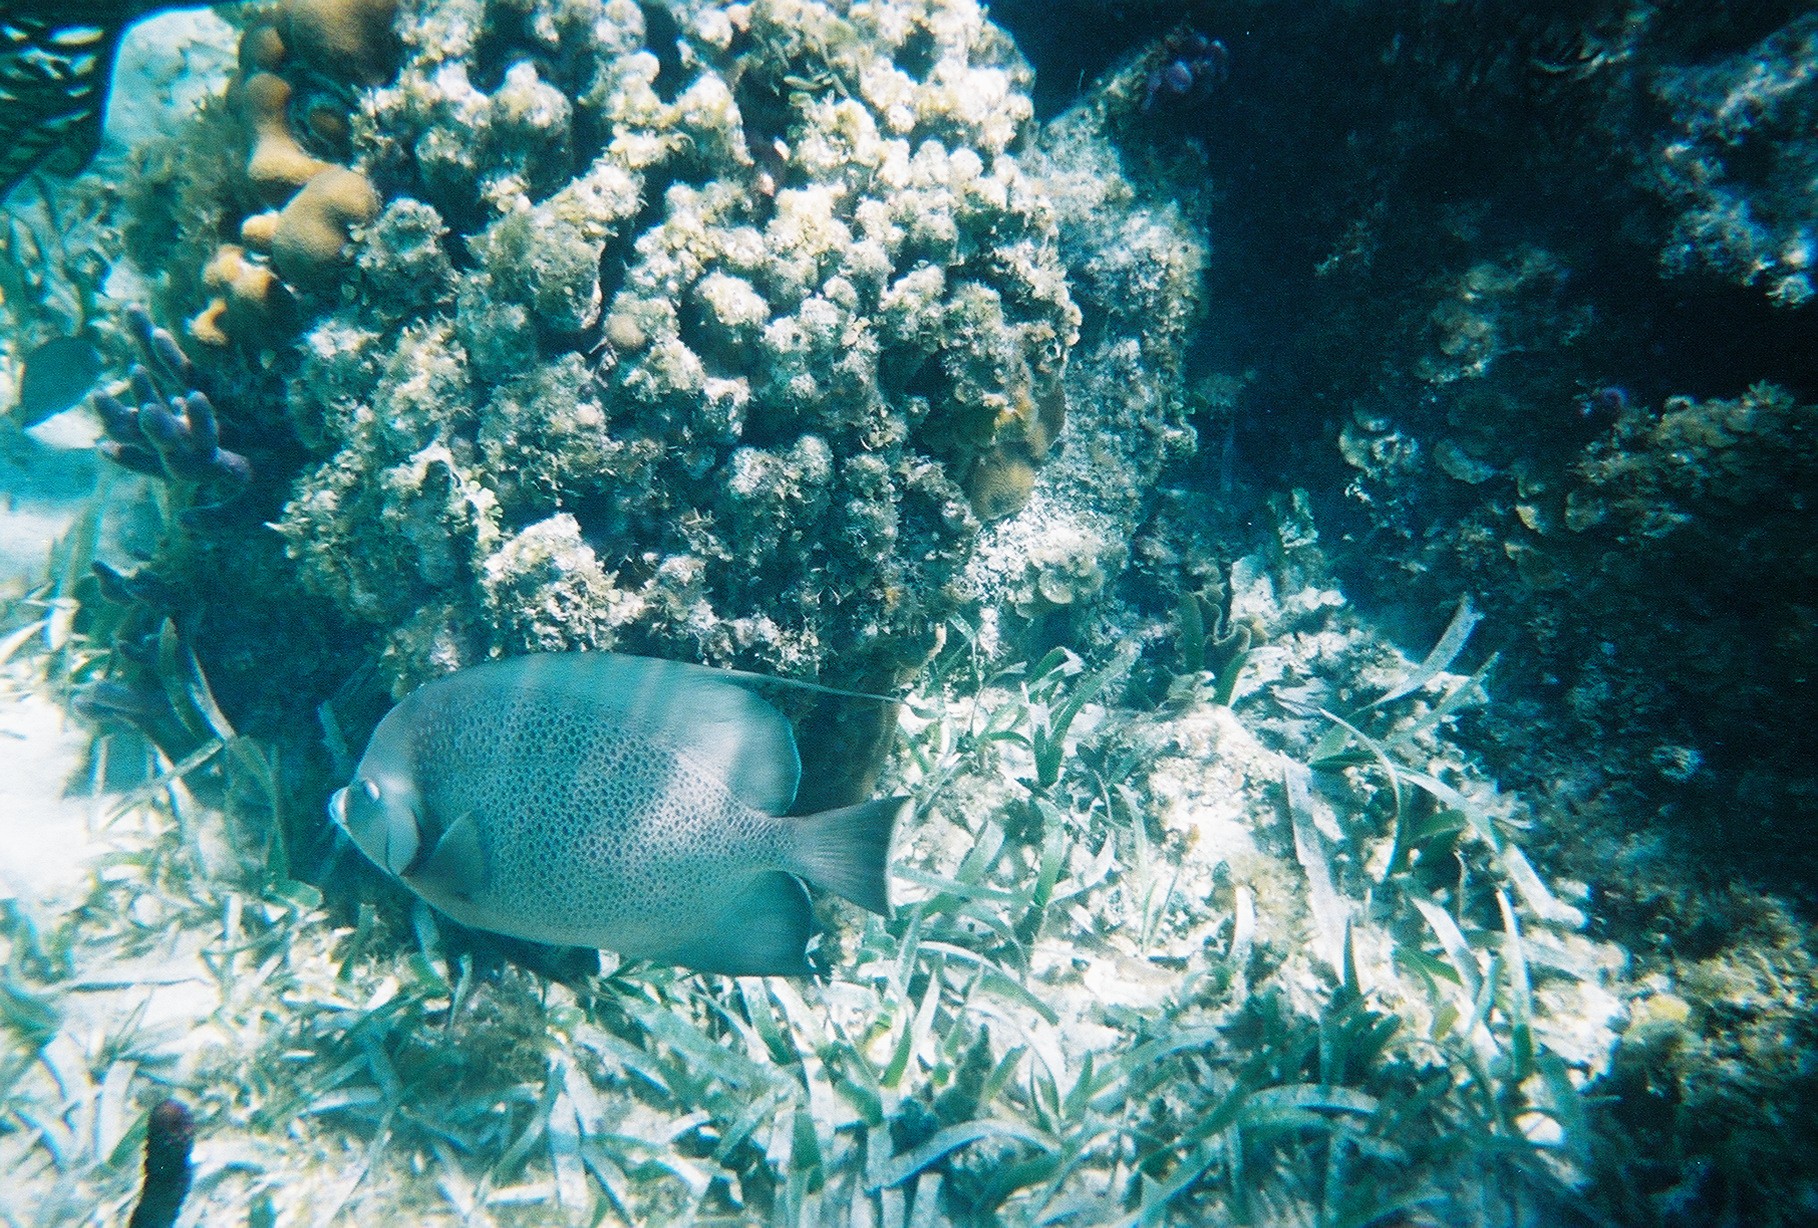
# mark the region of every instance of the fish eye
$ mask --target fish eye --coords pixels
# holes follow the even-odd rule
[[[358,822],[361,812],[380,801],[381,793],[377,783],[368,778],[357,778],[347,786],[336,790],[328,798],[327,809],[332,822],[347,829],[351,823]]]

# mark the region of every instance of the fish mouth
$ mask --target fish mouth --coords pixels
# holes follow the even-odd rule
[[[347,801],[347,789],[344,787],[335,791],[328,800],[326,808],[328,815],[333,823],[344,831],[347,831],[347,817],[346,813]]]

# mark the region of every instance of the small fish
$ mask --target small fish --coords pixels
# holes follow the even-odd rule
[[[161,9],[181,7],[179,0],[0,0],[0,200],[41,161],[63,174],[73,174],[85,167],[99,148],[116,53],[123,34],[135,20]]]
[[[100,378],[103,370],[101,359],[89,333],[60,335],[35,347],[25,358],[17,403],[11,412],[22,427],[29,428],[71,408],[81,401]]]
[[[782,817],[795,798],[802,769],[791,725],[777,709],[747,688],[754,684],[809,686],[675,662],[598,651],[523,656],[472,667],[418,688],[379,721],[351,783],[330,798],[329,813],[367,857],[448,916],[468,926],[544,943],[591,947],[730,975],[803,975],[813,972],[805,951],[814,926],[804,879],[879,914],[888,914],[888,858],[893,827],[910,802],[896,796],[802,817]]]

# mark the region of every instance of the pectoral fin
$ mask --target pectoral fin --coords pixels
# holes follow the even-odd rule
[[[470,814],[464,815],[449,826],[426,858],[403,875],[414,886],[431,894],[438,893],[462,899],[470,899],[485,886],[487,878],[486,857],[477,826]]]

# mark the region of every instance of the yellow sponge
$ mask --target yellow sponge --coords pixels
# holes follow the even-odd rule
[[[224,243],[204,269],[204,283],[219,291],[204,310],[189,322],[188,330],[197,340],[209,345],[224,346],[232,339],[243,340],[256,339],[270,327],[286,299],[284,290],[270,266],[249,259],[242,247]]]
[[[396,58],[397,40],[392,28],[397,6],[396,0],[287,0],[282,13],[286,44],[301,60],[368,85],[378,84],[389,78]]]

